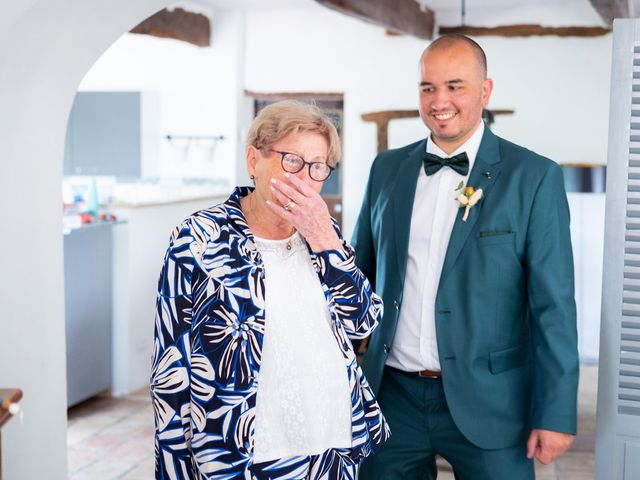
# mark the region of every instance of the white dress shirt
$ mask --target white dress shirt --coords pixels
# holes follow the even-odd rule
[[[425,175],[424,168],[420,168],[413,205],[411,221],[407,263],[402,300],[395,337],[386,364],[405,371],[440,370],[435,323],[435,302],[441,273],[455,219],[459,208],[458,194],[455,190],[462,180],[466,186],[468,178],[445,166],[431,176]],[[469,174],[471,171],[484,133],[484,123],[480,122],[479,126],[471,137],[450,155],[443,152],[429,137],[427,144],[426,151],[442,157],[451,157],[466,151],[469,161]]]

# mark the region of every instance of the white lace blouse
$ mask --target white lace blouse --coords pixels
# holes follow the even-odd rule
[[[255,239],[265,266],[266,325],[258,384],[254,446],[254,463],[301,455],[317,455],[330,448],[351,448],[351,413],[350,390],[345,361],[330,327],[331,321],[324,293],[312,264],[306,245],[300,235],[296,233],[290,239],[278,240]]]

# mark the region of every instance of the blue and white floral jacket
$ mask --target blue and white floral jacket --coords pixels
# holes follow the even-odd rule
[[[151,391],[155,421],[156,479],[215,479],[250,478],[249,468],[252,464],[255,409],[265,325],[265,309],[264,266],[240,207],[240,199],[252,190],[247,187],[238,187],[225,203],[195,213],[173,231],[159,282]],[[343,240],[343,249],[309,253],[324,291],[332,319],[332,330],[343,354],[351,389],[352,419],[352,458],[357,461],[377,450],[389,435],[389,430],[372,392],[357,363],[349,338],[362,338],[369,335],[382,316],[382,302],[355,263],[353,249]]]

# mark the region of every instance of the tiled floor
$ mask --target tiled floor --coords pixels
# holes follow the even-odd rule
[[[68,462],[69,478],[76,480],[154,479],[153,417],[148,389],[124,398],[97,397],[70,409],[68,415]]]
[[[96,397],[69,410],[68,431],[69,478],[75,480],[115,480],[153,479],[154,474],[153,443],[153,419],[148,390],[144,390],[125,398]],[[579,399],[579,433],[570,452],[550,466],[536,465],[537,480],[593,480],[597,375],[597,366],[582,366]],[[437,480],[454,480],[453,475],[447,465],[442,463]]]

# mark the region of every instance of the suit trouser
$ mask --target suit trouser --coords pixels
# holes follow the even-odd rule
[[[251,479],[256,480],[356,480],[358,465],[350,456],[351,449],[334,448],[326,451],[319,455],[297,456],[255,464],[250,467]]]
[[[414,374],[406,373],[387,367],[383,376],[378,401],[391,429],[391,437],[378,453],[366,459],[361,467],[360,480],[431,480],[436,478],[437,472],[435,461],[436,454],[442,455],[452,466],[456,480],[527,480],[535,478],[533,461],[527,459],[525,441],[521,446],[496,450],[484,450],[472,444],[464,437],[455,424],[448,409],[441,380],[430,378],[422,378]]]

